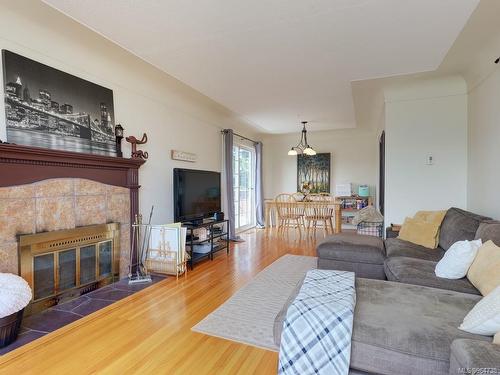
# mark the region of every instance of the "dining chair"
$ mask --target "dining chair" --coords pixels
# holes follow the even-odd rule
[[[298,205],[292,194],[280,194],[275,198],[278,217],[278,230],[284,230],[285,227],[297,227],[297,228],[301,234],[301,228],[304,227],[304,211],[302,206]]]
[[[306,228],[308,232],[312,229],[315,234],[319,223],[323,223],[324,233],[326,236],[329,232],[334,233],[334,225],[333,220],[335,213],[335,209],[333,205],[327,200],[318,200],[310,202],[307,206],[306,205],[304,219]]]

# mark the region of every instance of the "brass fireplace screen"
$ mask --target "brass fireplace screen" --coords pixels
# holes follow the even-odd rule
[[[29,284],[33,291],[33,300],[26,310],[27,314],[35,313],[110,283],[118,277],[119,269],[119,223],[111,223],[110,224],[94,225],[67,230],[63,230],[20,236],[19,243],[20,274]]]

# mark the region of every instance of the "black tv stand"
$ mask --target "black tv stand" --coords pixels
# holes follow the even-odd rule
[[[227,254],[229,254],[229,220],[215,220],[211,219],[209,220],[195,221],[182,223],[182,226],[187,228],[186,250],[190,256],[188,263],[192,270],[194,263],[207,258],[213,260],[215,253],[221,250],[226,249]],[[207,237],[203,239],[197,238],[198,236],[194,234],[196,229],[207,229]],[[200,253],[195,251],[197,246],[201,247],[205,247],[209,250]]]
[[[198,226],[204,223],[204,219],[193,219],[193,220],[181,223],[184,225],[194,226]]]

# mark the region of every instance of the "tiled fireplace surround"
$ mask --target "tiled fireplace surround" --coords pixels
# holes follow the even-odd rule
[[[0,143],[0,272],[10,272],[19,275],[18,254],[18,236],[22,234],[30,234],[112,222],[120,223],[120,278],[127,276],[130,251],[134,261],[136,252],[131,248],[130,233],[130,223],[139,210],[139,168],[144,164],[144,160],[85,154]],[[150,284],[130,285],[124,279],[116,283],[102,288],[24,319],[20,334],[17,340],[9,346],[0,349],[0,356],[16,348],[146,287]],[[153,283],[162,279],[154,277]]]
[[[17,235],[52,231],[90,225],[115,222],[120,223],[120,278],[128,274],[130,243],[130,194],[129,189],[80,178],[55,178],[28,184],[0,188],[0,272],[7,272],[18,274],[18,250]]]
[[[131,247],[130,234],[130,221],[139,211],[139,168],[144,164],[145,160],[87,154],[0,143],[0,272],[19,274],[18,257],[18,235],[29,234],[114,222],[120,223],[120,276],[124,277],[128,272],[130,252],[137,254]]]

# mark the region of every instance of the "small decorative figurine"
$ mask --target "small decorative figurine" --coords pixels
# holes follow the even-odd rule
[[[115,127],[115,137],[116,147],[117,157],[121,157],[123,156],[121,147],[121,143],[123,138],[124,132],[124,128],[120,125],[122,124],[117,124]]]
[[[126,137],[126,141],[130,143],[131,143],[132,147],[132,155],[131,153],[132,158],[148,159],[148,154],[146,151],[138,150],[137,151],[137,147],[138,143],[139,145],[147,143],[148,138],[146,133],[144,133],[141,140],[139,140],[135,137],[134,136],[130,136]]]

